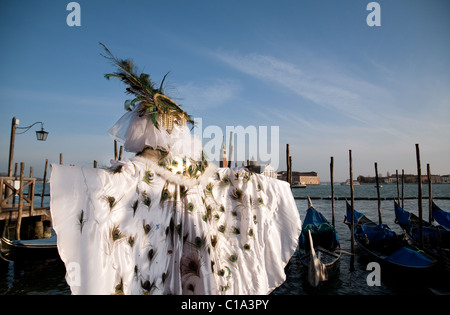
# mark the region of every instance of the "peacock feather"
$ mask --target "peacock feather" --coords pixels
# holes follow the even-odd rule
[[[127,85],[126,93],[134,96],[134,98],[125,102],[125,109],[130,111],[137,106],[141,106],[139,113],[141,115],[150,115],[153,123],[155,127],[159,128],[157,116],[161,114],[174,114],[184,118],[188,123],[195,124],[190,116],[182,110],[180,106],[173,101],[163,93],[163,85],[168,73],[163,78],[159,87],[156,87],[154,82],[150,79],[150,75],[139,71],[131,59],[117,59],[104,44],[99,43],[105,50],[107,55],[101,55],[117,67],[117,71],[109,74],[105,74],[106,79],[114,78],[118,79]]]
[[[244,193],[241,189],[237,188],[235,188],[230,194],[232,199],[236,201],[238,201],[242,202]]]
[[[149,185],[153,182],[154,178],[154,174],[151,170],[147,170],[144,175],[143,180],[145,182]]]
[[[221,225],[218,227],[218,231],[222,233],[225,233],[226,229],[226,225]]]
[[[248,183],[251,179],[251,175],[250,173],[246,173],[243,175],[243,179],[244,183]]]
[[[134,217],[138,207],[138,199],[134,201],[132,205],[133,214],[133,218]]]
[[[195,208],[194,204],[191,202],[190,202],[186,204],[186,210],[190,212],[193,212]]]
[[[224,187],[229,186],[231,183],[231,181],[228,175],[225,175],[221,180],[221,181],[220,185]]]
[[[149,294],[156,288],[155,281],[151,282],[149,280],[145,280],[143,283],[141,279],[141,286],[143,291],[142,291],[144,295],[148,295]]]
[[[234,263],[238,260],[238,256],[237,254],[233,254],[229,256],[229,260]]]
[[[141,193],[143,199],[142,200],[142,201],[146,206],[150,208],[151,204],[151,198],[148,196],[146,191],[142,191],[142,195]]]
[[[171,198],[172,198],[172,196],[169,190],[166,186],[167,185],[165,185],[162,190],[161,195],[160,203],[161,201],[161,203]]]
[[[214,199],[213,193],[214,185],[213,183],[208,183],[206,186],[205,190],[205,194],[210,196]]]
[[[112,211],[112,209],[116,206],[119,201],[120,200],[115,200],[117,199],[113,196],[104,196],[104,199],[107,203],[109,207],[110,211]]]
[[[196,245],[189,244],[187,249],[183,251],[183,255],[181,259],[181,265],[180,269],[182,277],[193,276],[200,277],[200,271],[202,264],[201,260],[201,256],[199,250]]]
[[[135,244],[135,236],[129,236],[128,240],[128,244],[131,245],[129,246],[133,248]]]
[[[203,236],[199,236],[195,237],[194,242],[192,243],[196,248],[200,250],[201,249],[205,247],[206,243],[206,237],[202,235]]]
[[[113,225],[110,230],[110,234],[111,238],[114,242],[120,240],[123,236],[123,235],[119,229],[119,226],[117,225]]]
[[[150,249],[147,256],[150,263],[152,263],[157,253],[157,251],[152,248],[153,249]]]
[[[82,209],[78,218],[78,222],[80,226],[80,233],[82,233],[83,228],[84,224],[87,220],[84,219],[84,210]]]
[[[124,295],[123,286],[123,279],[121,278],[119,283],[115,286],[115,295]]]
[[[189,190],[186,186],[182,185],[180,187],[179,185],[180,193],[180,198],[182,199],[186,197],[189,191]]]
[[[216,235],[212,235],[214,236],[211,236],[211,244],[214,248],[217,244],[217,242],[218,240]]]
[[[144,233],[147,234],[149,234],[152,230],[152,226],[149,224],[145,224],[145,220],[143,223],[143,225]]]

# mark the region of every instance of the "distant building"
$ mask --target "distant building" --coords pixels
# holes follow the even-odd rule
[[[269,164],[270,165],[266,165],[263,172],[260,174],[262,174],[268,177],[275,178],[276,180],[277,176],[277,173],[276,173],[274,168]]]
[[[402,176],[400,173],[397,180],[397,174],[393,174],[388,177],[379,177],[379,182],[389,184],[396,184],[397,182],[402,183]],[[450,178],[449,180],[450,175],[431,175],[431,180],[432,184],[450,183]],[[414,184],[418,183],[418,176],[415,174],[405,174],[403,177],[404,182],[407,184]],[[371,176],[362,176],[358,176],[358,181],[362,184],[369,184],[376,183],[376,178]],[[422,174],[421,178],[423,184],[428,184],[428,175]]]
[[[320,185],[320,179],[317,172],[312,171],[308,172],[301,172],[293,171],[292,174],[292,182],[299,182],[300,184],[313,185]],[[285,171],[280,171],[282,172],[278,172],[278,179],[280,179],[286,181],[287,179],[287,172]]]
[[[255,161],[250,161],[248,165],[246,167],[251,171],[255,173],[265,175],[265,176],[277,179],[277,174],[274,169],[270,164],[268,165],[260,165]]]

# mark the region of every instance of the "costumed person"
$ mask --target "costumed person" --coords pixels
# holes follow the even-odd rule
[[[218,168],[207,161],[203,155],[201,141],[193,136],[187,126],[193,121],[178,105],[163,93],[161,84],[157,89],[147,73],[139,73],[131,61],[116,59],[102,43],[107,53],[106,58],[119,69],[105,78],[117,77],[129,87],[125,90],[136,98],[125,102],[127,112],[109,131],[113,138],[123,142],[125,150],[137,154],[132,158],[111,162],[111,167],[104,169],[52,165],[50,207],[60,256],[66,267],[66,279],[73,294],[268,294],[285,280],[284,268],[295,251],[301,230],[301,221],[289,185],[285,182],[252,173],[245,169]]]

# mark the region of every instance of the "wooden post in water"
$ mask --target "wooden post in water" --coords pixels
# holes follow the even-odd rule
[[[30,187],[28,187],[28,197],[31,201],[33,199],[34,195],[34,189],[30,189]],[[32,178],[33,176],[33,168],[31,165],[30,170],[29,178]],[[29,215],[30,217],[32,216],[31,209],[32,209],[30,206],[30,211]]]
[[[417,163],[418,183],[418,194],[419,224],[419,232],[420,238],[419,243],[419,247],[423,250],[424,245],[423,230],[423,226],[422,219],[423,215],[422,206],[422,183],[421,168],[420,155],[419,144],[416,144],[416,157]]]
[[[45,191],[46,185],[47,171],[48,163],[48,159],[46,159],[45,164],[43,180],[43,184],[41,196],[41,207],[43,207],[44,203]]]
[[[404,197],[405,187],[404,189],[405,185],[405,178],[404,169],[402,169],[402,189],[401,206],[404,210]]]
[[[97,162],[95,159],[93,162],[93,168],[97,168]]]
[[[400,206],[400,199],[399,184],[399,177],[398,170],[396,170],[396,177],[397,193],[397,202]]]
[[[432,181],[430,168],[430,164],[427,164],[427,169],[428,187],[429,205],[429,217],[428,222],[431,223],[432,223],[433,220],[432,211],[433,196],[432,193]]]
[[[334,184],[334,157],[332,156],[330,160],[330,173],[331,189],[331,193],[332,211],[332,225],[335,226],[335,202],[334,197],[335,199]]]
[[[290,154],[289,145],[288,143],[286,146],[286,163],[287,167],[286,176],[286,180],[289,184],[290,182],[290,177],[289,179],[290,171],[290,163],[289,159],[290,155],[288,154]]]
[[[19,197],[18,216],[17,214],[16,228],[15,232],[16,236],[16,240],[20,240],[20,234],[22,218],[23,206],[23,188],[24,172],[25,166],[24,162],[20,162],[20,180]]]
[[[14,182],[17,178],[17,173],[18,163],[15,163],[14,173],[13,178],[14,176]],[[12,199],[12,203],[14,207],[15,205],[16,200],[15,196]],[[9,190],[5,189],[5,198],[6,196],[6,192]]]
[[[289,183],[292,189],[292,156],[289,156]]]
[[[233,131],[230,131],[230,138],[229,145],[228,160],[227,167],[230,168],[231,168],[231,163],[233,156]]]
[[[350,216],[351,222],[350,228],[351,230],[351,254],[352,252],[350,263],[350,271],[354,271],[355,270],[354,265],[354,194],[353,179],[352,158],[352,150],[349,150],[349,162],[350,178],[350,182],[351,202],[351,218]]]
[[[379,184],[379,180],[378,171],[377,162],[374,163],[375,168],[376,182],[377,193],[378,207],[378,212],[379,224],[382,224],[381,207],[381,202]],[[398,180],[397,182],[397,188],[398,186]],[[397,173],[398,175],[398,172]]]
[[[118,156],[117,145],[117,140],[114,140],[114,160],[117,160]]]
[[[60,160],[59,164],[62,165],[63,165],[63,153],[60,153]]]
[[[123,148],[123,147],[121,144],[119,151],[119,153],[118,160],[122,160]]]

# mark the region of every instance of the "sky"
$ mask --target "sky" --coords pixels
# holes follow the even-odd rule
[[[165,74],[170,71],[165,83],[165,92],[194,117],[203,119],[200,134],[209,126],[219,126],[225,136],[227,126],[279,127],[279,138],[270,148],[277,157],[278,171],[286,168],[285,147],[289,144],[295,171],[317,171],[322,181],[328,181],[330,157],[334,157],[334,180],[343,181],[349,178],[349,150],[353,151],[353,175],[374,176],[374,161],[382,175],[404,169],[409,174],[417,173],[415,143],[419,143],[423,173],[428,162],[433,174],[450,174],[450,4],[448,0],[378,0],[380,26],[368,26],[367,19],[372,10],[367,10],[368,0],[277,0],[211,0],[119,1],[111,0],[77,1],[80,7],[80,26],[68,26],[68,1],[57,0],[19,1],[1,0],[0,5],[0,148],[0,172],[7,172],[12,117],[19,118],[21,128],[41,120],[49,134],[46,142],[37,141],[34,134],[38,124],[24,134],[16,135],[14,162],[25,162],[27,168],[33,166],[35,176],[42,176],[46,158],[51,163],[59,163],[59,154],[63,153],[64,164],[90,167],[96,159],[100,166],[108,165],[114,153],[114,144],[107,132],[124,113],[125,86],[117,80],[106,80],[103,75],[114,71],[114,67],[102,56],[101,41],[119,58],[129,58],[155,82],[160,82]],[[203,138],[204,145],[211,140]]]

